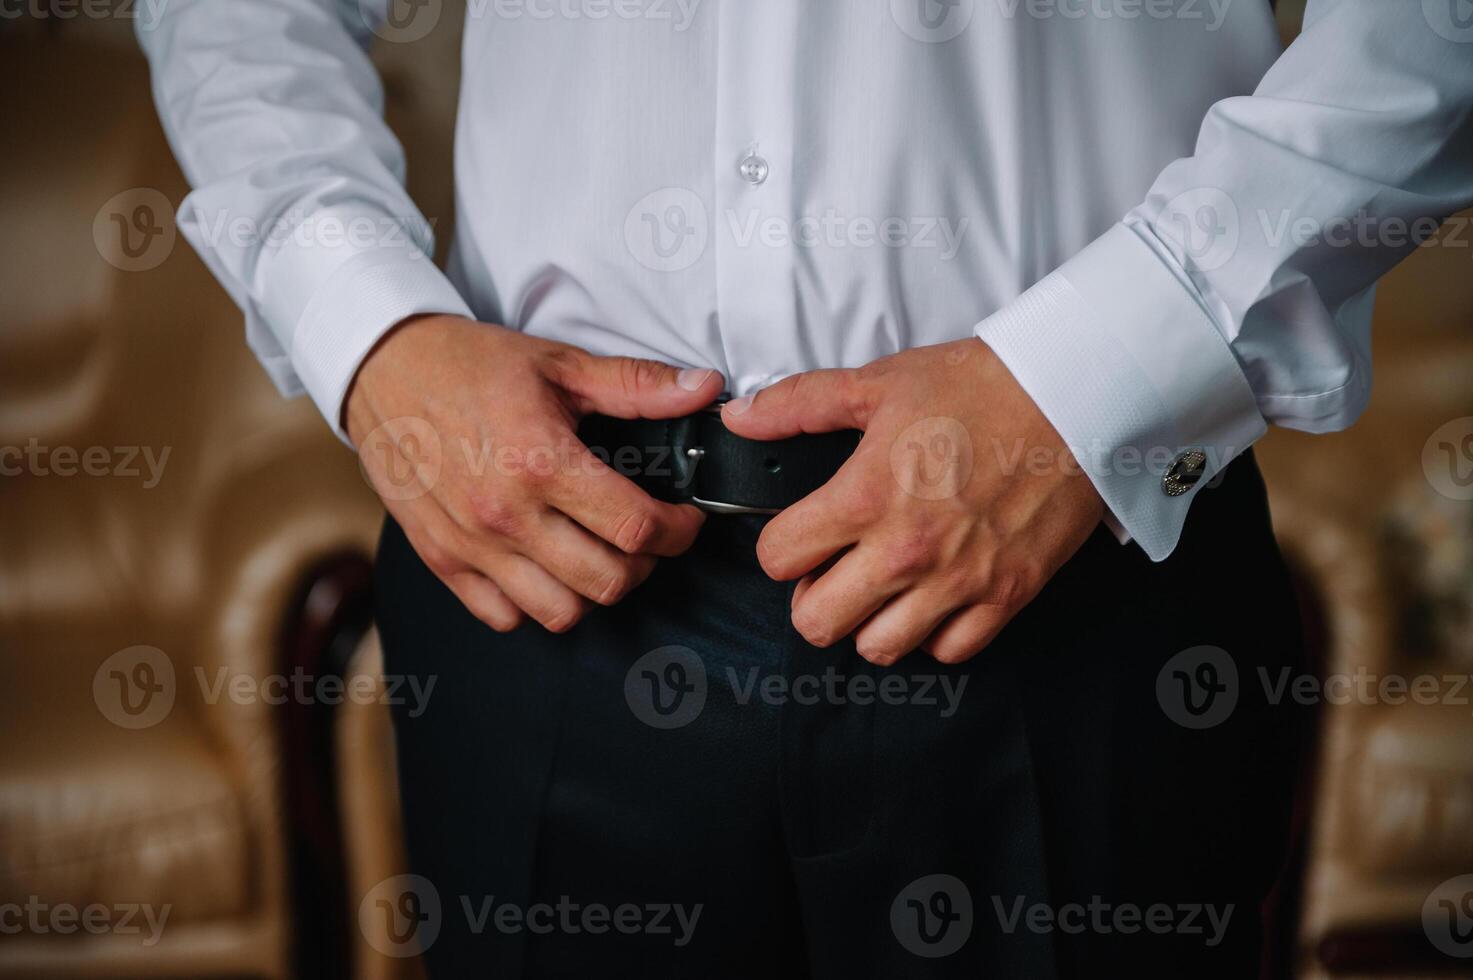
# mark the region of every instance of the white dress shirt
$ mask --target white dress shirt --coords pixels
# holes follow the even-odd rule
[[[1191,499],[1272,423],[1316,432],[1348,425],[1367,404],[1372,284],[1445,217],[1473,204],[1473,25],[1466,0],[1310,0],[1303,36],[1284,52],[1267,0],[468,0],[456,151],[456,229],[448,275],[429,261],[430,230],[403,189],[404,156],[381,117],[382,89],[365,51],[375,32],[402,40],[442,0],[398,0],[387,24],[376,0],[173,0],[140,30],[165,128],[192,185],[177,224],[245,312],[248,341],[283,392],[308,392],[335,427],[354,370],[382,333],[411,313],[459,313],[607,353],[720,369],[737,395],[811,368],[860,365],[904,348],[981,335],[997,352],[1078,455],[1124,531],[1158,561],[1173,550]],[[1171,496],[1162,474],[1181,452],[1206,453],[1202,480]],[[1015,446],[973,448],[1017,463]]]

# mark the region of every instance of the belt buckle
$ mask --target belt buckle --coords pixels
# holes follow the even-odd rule
[[[693,494],[690,502],[701,509],[710,513],[726,515],[764,515],[769,516],[781,513],[779,508],[763,508],[721,501],[703,499]],[[693,467],[705,456],[704,447],[691,447],[686,449],[686,456],[692,460]],[[719,416],[726,399],[722,399],[702,409],[705,413]]]
[[[714,514],[727,515],[762,515],[771,516],[780,513],[780,509],[772,508],[760,508],[719,501],[712,501],[693,496],[690,501],[700,509]]]

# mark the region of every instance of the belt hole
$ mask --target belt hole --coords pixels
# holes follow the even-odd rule
[[[765,469],[770,473],[777,474],[781,469],[781,461],[774,457],[768,455],[763,464]]]

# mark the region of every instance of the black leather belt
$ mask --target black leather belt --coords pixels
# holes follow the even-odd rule
[[[579,438],[604,461],[661,501],[694,504],[712,513],[777,513],[826,483],[852,454],[863,433],[853,430],[822,434],[808,434],[767,442],[745,439],[730,432],[721,421],[718,405],[701,412],[672,420],[626,420],[597,415],[585,416],[578,429]]]

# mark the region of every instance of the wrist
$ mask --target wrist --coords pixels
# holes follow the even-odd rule
[[[363,437],[381,421],[375,408],[375,393],[388,378],[403,377],[404,373],[395,369],[405,351],[417,345],[420,338],[444,328],[446,322],[470,322],[464,317],[452,314],[416,314],[400,321],[386,331],[363,358],[351,378],[342,403],[340,417],[341,427],[355,448],[359,446]]]

